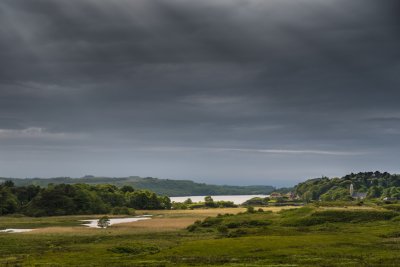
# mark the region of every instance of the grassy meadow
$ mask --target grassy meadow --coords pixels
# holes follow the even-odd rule
[[[0,266],[211,266],[400,266],[400,217],[396,210],[373,206],[323,207],[307,206],[302,208],[278,207],[263,208],[261,212],[256,208],[254,213],[249,213],[243,208],[184,210],[142,211],[138,214],[150,214],[154,217],[150,220],[114,225],[106,229],[94,229],[80,226],[79,220],[91,219],[102,216],[70,216],[34,218],[18,216],[0,216],[0,229],[11,228],[39,228],[35,231],[24,233],[0,233]]]

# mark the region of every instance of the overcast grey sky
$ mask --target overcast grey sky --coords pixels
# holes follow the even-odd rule
[[[349,172],[376,170],[399,172],[400,139],[400,0],[203,0],[199,1],[165,0],[1,0],[0,5],[0,176],[24,177],[81,176],[88,174],[110,176],[138,175],[192,180],[220,184],[269,184],[278,186],[291,185],[302,180],[323,175],[340,176]]]

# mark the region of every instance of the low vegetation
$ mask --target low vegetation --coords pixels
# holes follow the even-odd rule
[[[24,221],[34,223],[41,227],[46,223],[46,228],[42,231],[19,234],[0,234],[0,265],[41,266],[76,266],[89,263],[94,266],[400,266],[400,256],[397,252],[399,245],[399,219],[400,213],[388,207],[371,204],[367,207],[361,206],[318,207],[314,205],[293,208],[275,207],[262,207],[184,210],[142,211],[153,215],[153,220],[112,226],[105,230],[97,229],[90,229],[74,226],[73,222],[82,217],[71,216],[38,218],[28,220],[24,217],[16,218],[6,216],[0,217],[0,228],[15,226]],[[169,221],[181,226],[172,229],[167,227]],[[54,230],[47,225],[55,225]]]

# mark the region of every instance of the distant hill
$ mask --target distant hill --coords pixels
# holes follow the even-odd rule
[[[318,200],[320,199],[325,201],[334,200],[346,200],[351,199],[350,194],[350,185],[352,184],[356,195],[359,194],[366,195],[367,198],[387,198],[400,199],[400,175],[396,174],[391,174],[387,172],[382,173],[377,171],[375,172],[368,172],[352,173],[340,178],[330,178],[326,177],[310,179],[295,186],[295,193],[305,200]]]
[[[145,189],[150,190],[160,195],[175,196],[202,195],[227,195],[260,194],[268,194],[275,190],[275,188],[271,186],[239,186],[217,185],[213,185],[202,183],[198,183],[188,180],[176,180],[152,178],[151,177],[143,178],[135,176],[118,178],[86,176],[81,178],[60,177],[54,178],[27,178],[23,179],[19,178],[0,178],[0,183],[1,183],[7,180],[12,180],[16,186],[20,186],[33,184],[35,185],[46,186],[51,183],[56,184],[74,184],[78,183],[95,184],[110,184],[118,186],[129,185],[138,189]]]

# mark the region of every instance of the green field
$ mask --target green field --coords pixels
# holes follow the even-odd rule
[[[32,218],[26,217],[0,217],[0,229],[9,228],[40,228],[30,233],[0,233],[0,266],[7,266],[391,266],[400,266],[400,214],[395,211],[378,207],[320,207],[308,206],[302,208],[282,210],[278,208],[264,208],[263,212],[246,213],[244,208],[164,211],[146,211],[140,212],[154,215],[152,220],[115,225],[105,229],[90,229],[80,226],[78,220],[93,218],[97,216],[75,216]]]

